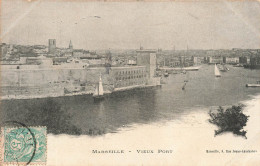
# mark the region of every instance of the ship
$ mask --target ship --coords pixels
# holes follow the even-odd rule
[[[219,70],[217,66],[216,65],[215,63],[215,76],[217,77],[221,77],[220,71]]]
[[[228,69],[223,63],[222,67],[220,67],[220,71],[222,72],[226,72],[229,71],[229,67]]]
[[[101,75],[100,73],[100,77],[98,85],[96,85],[96,87],[95,91],[93,95],[94,101],[97,101],[105,99],[104,98],[104,93],[102,80]]]
[[[160,67],[161,70],[176,71],[180,71],[184,70],[189,71],[198,71],[201,66],[191,66],[189,67]]]
[[[246,87],[260,87],[260,81],[256,81],[258,82],[255,84],[246,84]]]

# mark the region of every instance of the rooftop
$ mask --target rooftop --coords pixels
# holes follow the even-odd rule
[[[139,49],[141,50],[136,50],[137,53],[156,53],[158,51],[154,49]]]

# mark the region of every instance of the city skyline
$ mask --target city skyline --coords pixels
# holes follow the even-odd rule
[[[145,48],[160,48],[170,50],[174,48],[177,50],[182,50],[186,49],[188,44],[190,49],[233,49],[231,48],[256,49],[260,47],[260,23],[259,19],[260,13],[260,6],[258,2],[224,2],[165,2],[161,3],[157,2],[153,3],[138,2],[124,3],[128,5],[122,5],[122,3],[111,2],[107,3],[103,2],[98,3],[92,2],[69,2],[64,3],[60,1],[51,2],[47,1],[41,1],[29,2],[16,0],[11,3],[7,1],[2,1],[1,31],[1,40],[6,43],[26,45],[48,45],[48,39],[57,39],[57,47],[68,47],[70,39],[75,49],[79,48],[92,50],[107,49],[136,49],[141,45]]]

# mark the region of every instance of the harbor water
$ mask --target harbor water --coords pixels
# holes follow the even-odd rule
[[[4,121],[12,120],[24,123],[28,126],[47,126],[49,134],[57,135],[60,134],[77,135],[100,136],[107,134],[120,132],[123,128],[130,129],[134,126],[157,123],[162,124],[172,121],[181,122],[188,120],[191,115],[195,115],[201,112],[207,114],[208,111],[219,106],[230,106],[245,101],[251,100],[260,93],[260,88],[252,88],[246,87],[246,83],[254,83],[260,79],[260,70],[251,70],[237,67],[229,66],[230,70],[227,72],[221,72],[221,77],[216,78],[214,74],[214,65],[202,65],[199,71],[187,71],[186,74],[171,74],[163,79],[164,84],[159,88],[148,88],[132,90],[121,92],[113,93],[105,97],[105,100],[98,102],[94,102],[91,95],[87,95],[47,98],[37,99],[1,100],[1,120]],[[188,81],[183,90],[184,81]]]

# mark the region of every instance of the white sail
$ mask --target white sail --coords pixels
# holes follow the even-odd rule
[[[219,71],[215,63],[215,75],[216,77],[220,77],[221,76]]]
[[[100,75],[99,86],[98,91],[99,89],[98,93],[99,91],[99,95],[103,95],[104,94],[102,82],[101,73]]]

